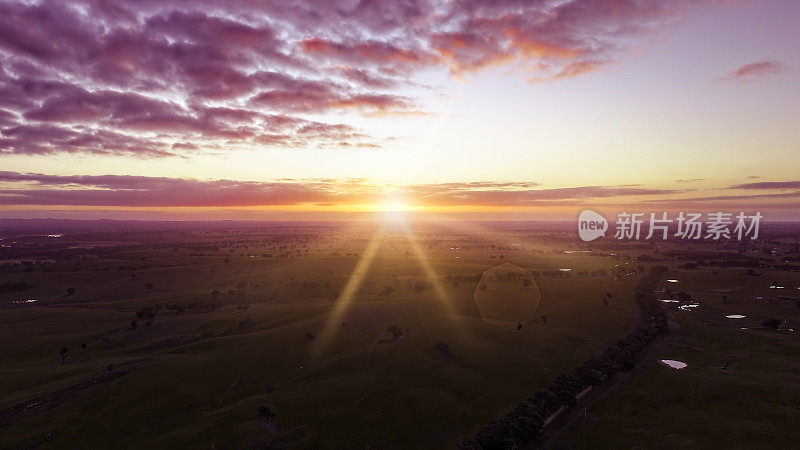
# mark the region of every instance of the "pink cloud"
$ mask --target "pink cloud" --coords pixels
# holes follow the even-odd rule
[[[744,64],[721,79],[726,80],[748,80],[776,74],[786,71],[787,67],[781,62],[766,60]]]
[[[306,203],[321,204],[377,204],[383,201],[387,191],[405,196],[415,204],[433,206],[524,206],[565,204],[576,205],[588,199],[666,195],[681,191],[625,187],[594,186],[550,189],[537,189],[537,182],[485,182],[430,184],[399,187],[373,185],[364,180],[285,180],[266,182],[223,180],[205,180],[158,177],[107,175],[97,176],[67,176],[11,172],[0,172],[0,182],[12,185],[0,191],[0,204],[13,205],[57,205],[135,207],[235,207],[289,205]]]
[[[149,157],[189,153],[236,144],[246,147],[265,145],[289,147],[377,147],[382,143],[365,132],[337,122],[325,133],[310,133],[308,114],[326,115],[346,109],[366,115],[415,112],[425,108],[416,99],[397,94],[397,87],[411,84],[420,70],[476,71],[496,64],[522,64],[533,81],[552,81],[596,71],[620,58],[628,48],[642,44],[669,22],[704,3],[715,3],[719,0],[571,0],[559,2],[510,0],[437,2],[432,0],[255,2],[244,0],[200,0],[193,2],[167,2],[152,0],[121,0],[117,2],[67,0],[56,2],[13,2],[0,4],[0,153],[33,154],[68,152],[135,155]],[[759,63],[741,68],[744,77],[777,70]]]

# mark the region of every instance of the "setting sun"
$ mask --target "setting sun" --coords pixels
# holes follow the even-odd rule
[[[385,203],[380,205],[380,209],[385,212],[402,212],[410,210],[408,206],[402,203]]]

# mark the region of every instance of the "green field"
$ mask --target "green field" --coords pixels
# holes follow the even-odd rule
[[[800,311],[794,301],[771,298],[775,296],[797,296],[800,276],[791,272],[766,270],[759,276],[746,276],[746,268],[675,270],[666,275],[679,281],[666,288],[687,291],[700,306],[689,311],[671,307],[671,314],[681,328],[659,352],[655,361],[646,362],[626,384],[601,401],[590,406],[586,416],[588,420],[572,427],[555,448],[795,448],[800,440],[800,430],[796,425],[800,420]],[[680,371],[657,364],[657,358],[684,361],[688,366]],[[761,322],[772,317],[784,320],[777,331],[764,327]],[[777,281],[786,289],[769,289],[773,281]],[[745,315],[742,319],[725,318],[730,314]]]
[[[430,271],[426,271],[403,236],[386,235],[340,319],[326,332],[326,325],[347,282],[367,246],[368,239],[339,236],[320,242],[263,245],[253,236],[239,236],[228,250],[201,253],[171,245],[168,237],[158,245],[142,244],[73,262],[2,273],[0,282],[26,280],[29,289],[0,297],[5,303],[30,297],[38,302],[1,309],[0,396],[8,424],[1,429],[0,446],[50,448],[95,446],[217,448],[275,446],[299,448],[387,447],[398,448],[447,448],[552,381],[557,376],[623,336],[634,326],[636,314],[632,293],[637,277],[579,276],[577,272],[614,267],[621,259],[500,247],[489,249],[450,238],[420,239]],[[507,262],[531,272],[542,298],[519,332],[515,322],[506,327],[483,321],[475,299],[480,277],[485,272]],[[161,305],[154,319],[136,316],[137,310]],[[257,415],[262,404],[277,414],[268,420]],[[572,276],[550,276],[560,268],[573,268]],[[518,280],[507,292],[527,293]],[[60,363],[59,349],[68,348],[65,364]],[[610,306],[601,302],[606,292],[613,294]]]

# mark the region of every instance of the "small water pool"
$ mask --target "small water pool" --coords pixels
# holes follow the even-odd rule
[[[674,360],[670,360],[664,359],[666,360],[661,360],[662,363],[674,369],[682,369],[688,366],[687,365],[687,364],[683,362]]]

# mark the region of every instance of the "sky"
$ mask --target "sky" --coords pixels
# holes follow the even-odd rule
[[[527,220],[569,220],[588,207],[602,212],[719,211],[760,211],[768,221],[800,218],[800,2],[783,0],[502,0],[493,2],[398,0],[268,2],[238,0],[162,1],[0,1],[0,217],[324,220],[359,218],[400,209],[422,217]]]

